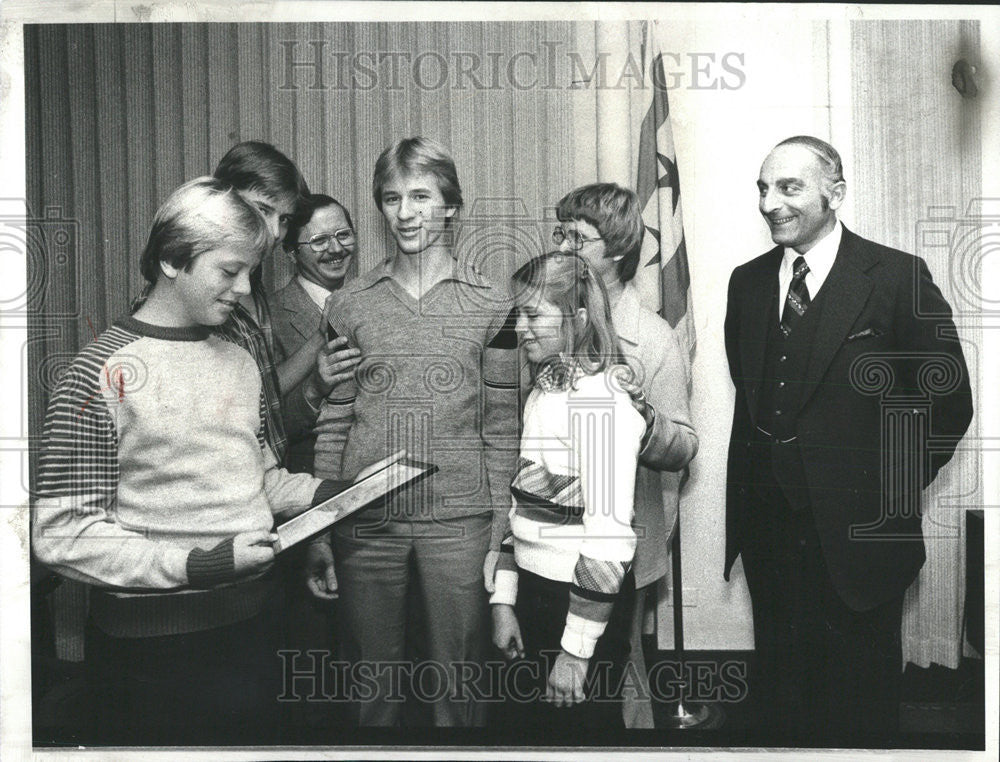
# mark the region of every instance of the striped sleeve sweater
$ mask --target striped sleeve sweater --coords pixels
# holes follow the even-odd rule
[[[632,526],[635,477],[640,441],[646,428],[644,420],[609,372],[592,375],[578,374],[574,384],[564,385],[553,383],[550,376],[539,376],[525,406],[520,456],[511,487],[510,534],[503,540],[492,603],[516,603],[518,567],[555,581],[570,583],[570,604],[561,644],[568,653],[584,658],[592,656],[598,638],[604,633],[616,597],[635,552],[636,535]]]
[[[232,538],[239,533],[272,529],[275,513],[296,512],[340,488],[305,474],[291,474],[279,468],[265,439],[265,401],[254,357],[235,343],[204,328],[162,328],[124,317],[78,354],[52,394],[47,412],[32,525],[32,548],[39,560],[65,576],[128,596],[125,591],[147,593],[196,592],[234,581]],[[193,614],[201,624],[212,623],[212,611]],[[172,632],[192,625],[176,621],[162,626]],[[168,634],[154,626],[141,634]]]

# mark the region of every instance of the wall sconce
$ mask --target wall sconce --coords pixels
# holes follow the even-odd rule
[[[963,98],[975,98],[978,93],[978,88],[976,80],[976,68],[970,64],[965,58],[957,60],[953,67],[951,79],[952,84]]]

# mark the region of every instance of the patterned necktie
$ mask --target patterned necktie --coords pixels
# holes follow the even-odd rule
[[[793,275],[786,298],[780,326],[781,331],[785,337],[789,336],[792,329],[804,314],[811,301],[809,292],[804,279],[810,270],[803,256],[799,256],[795,259],[793,267]]]

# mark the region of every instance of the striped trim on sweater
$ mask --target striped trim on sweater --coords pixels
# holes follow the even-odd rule
[[[81,351],[60,381],[50,401],[44,424],[46,445],[40,454],[38,488],[41,495],[78,496],[93,494],[113,496],[120,476],[117,455],[117,434],[101,392],[101,386],[114,389],[114,383],[123,384],[124,372],[122,368],[105,368],[106,359],[140,336],[117,325],[106,331]]]
[[[36,499],[32,507],[32,546],[38,560],[65,576],[103,588],[121,602],[104,606],[102,628],[130,636],[171,634],[226,623],[219,619],[239,615],[259,606],[258,585],[234,584],[233,537],[244,532],[270,530],[275,514],[303,510],[313,501],[321,482],[307,474],[291,475],[278,467],[264,436],[265,405],[256,363],[239,343],[203,328],[163,328],[125,317],[83,349],[63,375],[52,395],[46,417]]]

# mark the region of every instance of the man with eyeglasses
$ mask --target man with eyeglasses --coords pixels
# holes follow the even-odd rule
[[[328,343],[321,315],[327,298],[344,284],[356,252],[356,237],[349,211],[334,198],[323,194],[311,194],[304,199],[299,214],[292,220],[284,240],[285,249],[295,264],[296,272],[289,282],[270,297],[277,362],[296,357],[314,357]],[[320,363],[302,369],[300,383],[282,391],[284,397],[302,395],[312,408],[318,411],[321,401],[335,387],[350,381],[361,353],[355,348],[347,348],[347,339],[339,338],[331,345],[338,350],[320,356]],[[285,462],[291,472],[312,472],[317,432],[314,425],[305,429],[286,425],[290,433]],[[303,345],[311,345],[307,353],[298,352]]]

